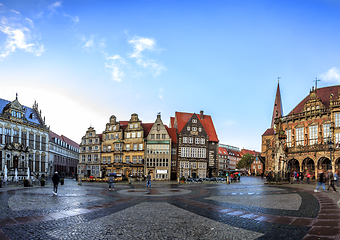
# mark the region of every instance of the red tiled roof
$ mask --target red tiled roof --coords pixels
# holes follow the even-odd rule
[[[256,156],[255,151],[252,150],[242,149],[240,152],[242,156],[247,153],[248,153],[255,156],[255,154]]]
[[[63,135],[60,136],[63,138],[63,141],[72,146],[76,148],[79,148],[79,144],[78,144],[72,140]]]
[[[170,117],[170,121],[169,126],[170,128],[174,128],[175,117]]]
[[[148,135],[154,123],[144,123],[142,124],[141,124],[144,130],[144,137],[145,139]]]
[[[268,128],[262,136],[266,136],[275,135],[275,132],[273,128],[269,128],[269,130]]]
[[[221,147],[219,147],[218,150],[219,150],[219,154],[228,155],[228,153],[226,149],[227,148]]]
[[[167,131],[169,135],[172,140],[172,143],[177,144],[177,138],[176,129],[174,128],[170,128],[165,125]]]
[[[52,131],[49,132],[50,141],[53,141],[53,138],[56,138],[62,141],[62,137]]]
[[[203,115],[203,119],[200,118],[200,114],[196,114],[201,123],[202,123],[203,127],[207,133],[210,141],[217,142],[219,141],[215,130],[213,122],[211,116],[207,115]],[[193,113],[187,113],[179,112],[175,112],[175,116],[177,123],[177,127],[178,133],[180,133],[184,127],[191,118],[193,115]]]
[[[329,107],[330,105],[330,95],[333,94],[333,99],[337,99],[338,95],[338,91],[340,90],[340,85],[336,85],[338,86],[333,86],[321,88],[319,88],[316,90],[316,94],[321,100],[325,107]],[[301,113],[303,110],[305,103],[310,99],[310,95],[309,95],[303,99],[288,115],[299,113]]]

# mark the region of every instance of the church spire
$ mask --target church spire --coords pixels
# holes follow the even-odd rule
[[[275,120],[276,117],[280,117],[283,116],[282,106],[280,90],[279,81],[280,77],[279,76],[278,81],[277,89],[276,93],[274,106],[272,120],[271,124],[271,128],[274,128],[274,124]]]

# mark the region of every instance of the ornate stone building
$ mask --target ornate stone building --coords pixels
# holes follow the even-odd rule
[[[92,176],[97,177],[101,177],[102,172],[101,171],[101,163],[100,165],[101,157],[101,142],[102,136],[101,134],[97,134],[93,127],[89,127],[82,139],[80,146],[79,160],[78,167],[78,177],[83,178]]]
[[[266,172],[273,171],[277,176],[282,177],[288,172],[299,171],[305,174],[308,172],[313,176],[317,176],[317,170],[320,169],[326,170],[331,169],[339,174],[340,153],[339,149],[340,133],[340,86],[333,86],[318,89],[313,87],[308,96],[301,101],[288,115],[284,116],[276,109],[277,103],[274,106],[275,117],[273,116],[275,124],[262,135],[262,158],[265,162]],[[278,84],[277,98],[281,104],[281,99]]]
[[[5,168],[7,169],[8,179],[12,179],[15,175],[15,170],[19,180],[27,177],[28,168],[29,166],[31,178],[45,175],[49,172],[48,159],[48,139],[49,129],[45,123],[45,118],[41,118],[41,112],[38,108],[38,104],[35,102],[32,108],[21,105],[17,96],[15,100],[11,102],[0,98],[0,158],[0,169],[3,176]]]
[[[56,170],[62,176],[74,176],[77,172],[77,165],[79,161],[79,145],[73,141],[66,137],[62,135],[60,136],[50,130],[49,135],[49,175],[53,175]]]

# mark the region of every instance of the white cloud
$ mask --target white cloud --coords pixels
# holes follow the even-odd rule
[[[75,16],[75,17],[64,13],[63,16],[68,18],[72,21],[74,25],[78,23],[80,20],[78,16]]]
[[[334,67],[330,69],[326,72],[320,75],[319,74],[319,78],[320,78],[325,81],[328,82],[340,82],[340,76],[339,69],[338,69],[335,67]]]
[[[17,14],[20,14],[18,11],[12,10],[10,11]]]
[[[110,69],[111,76],[114,81],[116,81],[121,82],[121,81],[125,74],[124,73],[121,69],[125,63],[124,59],[122,58],[118,55],[115,55],[111,57],[107,57],[107,59],[109,62],[110,63],[105,63],[105,67],[109,69]]]
[[[18,49],[33,53],[37,56],[40,56],[44,51],[44,45],[40,44],[35,40],[36,38],[29,28],[33,28],[33,20],[27,20],[28,18],[24,20],[20,17],[21,18],[15,17],[16,18],[8,17],[2,17],[0,24],[0,31],[7,35],[6,39],[4,43],[0,48],[0,60],[2,60]]]
[[[146,50],[152,51],[156,51],[156,43],[154,39],[146,38],[136,37],[132,39],[127,42],[132,45],[134,49],[133,53],[129,54],[130,58],[134,58],[136,59],[136,63],[144,68],[149,69],[150,69],[154,72],[154,76],[161,74],[162,72],[167,70],[167,68],[161,64],[156,62],[155,60],[149,59],[142,54]]]
[[[58,2],[57,2],[50,4],[47,8],[53,13],[57,13],[56,9],[60,7],[61,7],[62,2],[60,1]]]
[[[162,100],[163,100],[163,95],[162,94],[163,90],[164,89],[160,88],[158,97]]]

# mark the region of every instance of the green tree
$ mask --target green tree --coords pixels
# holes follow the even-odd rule
[[[255,157],[254,156],[254,155],[247,153],[243,155],[241,159],[237,164],[237,168],[239,169],[246,168],[250,168],[252,163],[253,163]]]

